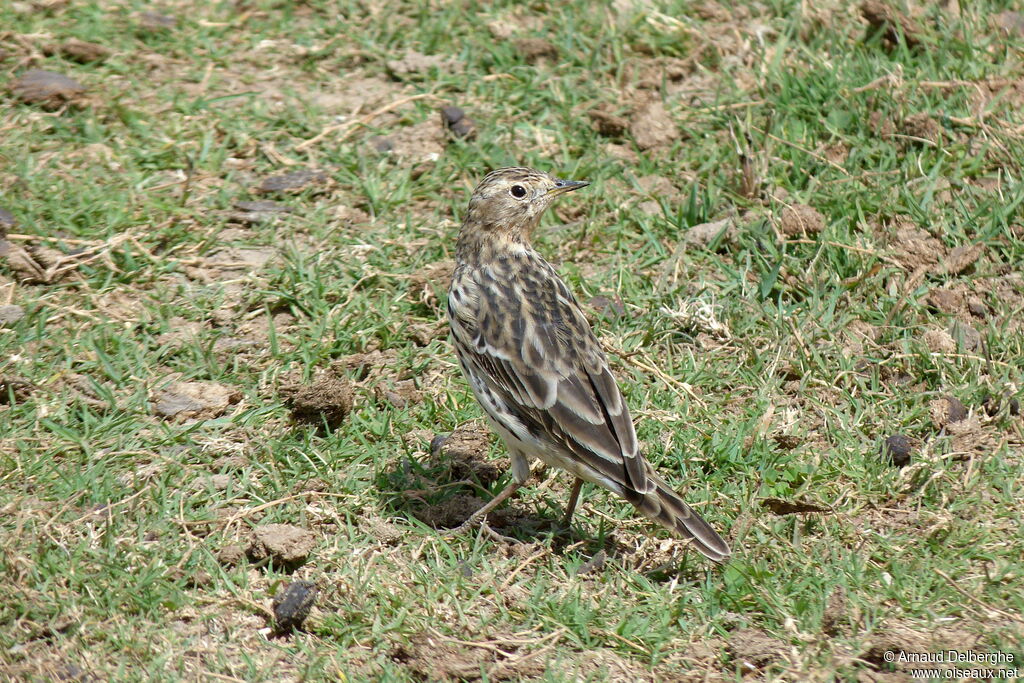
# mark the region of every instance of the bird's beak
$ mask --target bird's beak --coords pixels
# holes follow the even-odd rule
[[[556,179],[555,184],[547,193],[549,195],[556,195],[561,194],[582,188],[590,184],[589,182],[583,181],[577,181]]]

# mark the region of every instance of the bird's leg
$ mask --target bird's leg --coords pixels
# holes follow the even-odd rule
[[[569,527],[571,522],[572,517],[579,498],[580,493],[584,480],[576,478],[567,503],[565,515],[563,521],[564,526]]]
[[[487,514],[511,496],[525,483],[515,480],[508,485],[494,498],[472,514],[459,526],[449,532],[449,536],[457,535],[478,524],[484,519]]]

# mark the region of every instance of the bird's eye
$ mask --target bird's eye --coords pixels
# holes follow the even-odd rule
[[[527,192],[523,186],[519,185],[513,185],[510,189],[511,195],[516,198],[522,198],[526,196]]]

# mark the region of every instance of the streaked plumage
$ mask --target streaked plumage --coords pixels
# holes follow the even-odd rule
[[[528,168],[506,168],[489,173],[474,191],[458,239],[455,268],[447,302],[454,346],[463,372],[493,427],[509,449],[515,482],[469,520],[467,524],[484,515],[528,479],[530,458],[567,470],[581,480],[591,481],[625,498],[647,516],[688,539],[706,556],[720,562],[729,556],[729,548],[722,538],[655,473],[641,454],[630,414],[603,352],[575,298],[553,268],[528,243],[544,211],[558,195],[588,184],[561,180]],[[567,513],[571,516],[578,491],[578,480]]]

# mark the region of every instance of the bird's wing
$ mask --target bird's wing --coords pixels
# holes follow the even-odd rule
[[[549,265],[538,258],[511,269],[508,262],[480,268],[471,275],[456,276],[449,295],[449,312],[455,345],[466,368],[504,402],[510,415],[491,415],[514,434],[524,428],[535,438],[545,436],[574,455],[578,461],[604,478],[642,494],[655,488],[648,476],[648,466],[640,453],[631,416],[600,346],[574,297]]]

